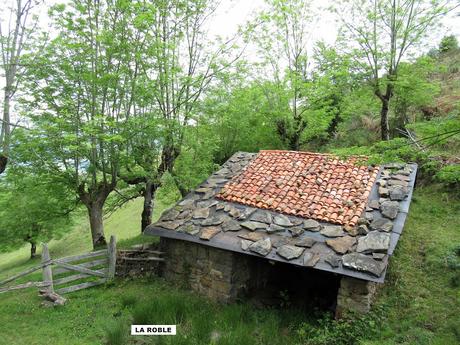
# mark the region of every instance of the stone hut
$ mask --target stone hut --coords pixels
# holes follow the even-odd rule
[[[254,153],[236,152],[222,167],[172,208],[164,212],[159,220],[144,231],[146,235],[160,236],[160,245],[166,259],[160,271],[166,279],[184,285],[217,301],[230,302],[242,297],[263,293],[273,283],[284,288],[300,287],[297,292],[302,297],[329,295],[338,318],[348,311],[369,312],[377,286],[384,282],[389,260],[401,235],[408,211],[415,180],[417,166],[413,164],[390,164],[382,166],[367,165],[365,156],[343,159],[327,154],[271,150]]]

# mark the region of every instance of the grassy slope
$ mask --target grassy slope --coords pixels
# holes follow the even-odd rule
[[[290,329],[297,328],[302,321],[308,321],[306,316],[295,311],[257,310],[248,305],[218,306],[183,291],[177,290],[158,279],[151,281],[119,281],[113,286],[90,289],[72,294],[66,307],[55,309],[43,309],[39,307],[40,300],[33,291],[0,295],[0,344],[102,344],[107,327],[118,321],[127,327],[130,323],[131,311],[126,305],[127,296],[136,296],[141,299],[140,305],[149,305],[143,301],[154,301],[151,313],[156,323],[161,324],[171,313],[182,318],[179,329],[182,336],[163,338],[164,343],[203,344],[209,343],[212,335],[219,338],[218,344],[293,344],[301,342]],[[453,274],[446,266],[446,257],[460,241],[460,204],[433,187],[417,189],[405,231],[391,263],[387,282],[381,291],[378,303],[384,310],[385,320],[378,326],[379,332],[377,339],[365,341],[367,345],[400,344],[457,344],[460,340],[460,290],[451,286],[450,281]],[[138,236],[139,201],[135,201],[112,216],[107,222],[107,234],[115,233],[120,239]],[[56,256],[67,255],[88,250],[89,239],[86,226],[80,226],[65,238],[51,243],[51,252]],[[27,249],[0,256],[0,268],[10,268],[0,273],[0,277],[22,269],[27,266]],[[148,343],[157,341],[151,337]],[[306,338],[301,343],[308,343]]]

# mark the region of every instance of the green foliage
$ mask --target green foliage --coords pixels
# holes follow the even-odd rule
[[[451,164],[453,165],[448,165],[443,167],[436,173],[436,177],[439,181],[448,185],[454,188],[453,190],[459,190],[456,188],[460,187],[460,164]]]
[[[316,323],[303,323],[297,330],[301,343],[307,345],[327,345],[331,344],[340,345],[352,345],[356,344],[361,340],[370,339],[378,334],[380,326],[383,321],[382,316],[383,312],[380,310],[375,310],[367,315],[351,314],[346,318],[339,320],[335,320],[328,314],[316,315]]]
[[[49,176],[37,176],[27,169],[15,168],[12,164],[6,176],[0,180],[0,251],[8,251],[15,250],[27,243],[37,245],[41,242],[47,242],[53,239],[61,238],[72,226],[73,220],[70,214],[76,207],[76,203],[66,185],[60,183]]]
[[[126,345],[129,333],[129,327],[124,320],[119,319],[119,320],[110,323],[106,328],[106,340],[105,345]]]
[[[439,45],[439,52],[443,53],[448,52],[454,51],[459,49],[458,41],[456,36],[454,35],[451,35],[443,37]]]

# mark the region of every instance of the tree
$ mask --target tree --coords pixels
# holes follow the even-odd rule
[[[420,46],[433,28],[439,23],[439,19],[458,5],[450,5],[451,1],[433,0],[411,0],[405,1],[393,0],[389,1],[375,0],[352,0],[339,3],[334,9],[343,22],[345,38],[350,46],[349,42],[354,42],[359,48],[353,50],[356,60],[367,74],[375,95],[381,103],[380,118],[381,140],[389,140],[390,136],[389,118],[390,102],[395,92],[394,82],[398,79],[400,62],[409,57],[410,52]],[[347,13],[346,17],[342,13]]]
[[[278,134],[288,148],[294,150],[299,150],[301,143],[301,136],[307,125],[305,117],[305,85],[307,77],[308,59],[307,49],[314,20],[314,16],[310,0],[268,0],[267,4],[269,8],[260,14],[257,20],[253,25],[252,33],[249,38],[254,41],[258,47],[258,52],[263,62],[264,73],[271,69],[271,77],[278,89],[274,98],[270,97],[270,102],[276,102],[276,108],[282,109],[286,115],[279,118],[276,124]]]
[[[140,52],[143,37],[134,24],[137,3],[127,1],[93,0],[73,0],[69,6],[56,5],[51,12],[54,27],[58,35],[38,51],[28,57],[27,83],[23,86],[29,91],[22,101],[23,109],[28,115],[33,125],[20,145],[16,148],[18,160],[33,166],[36,171],[45,176],[53,176],[67,186],[87,209],[90,223],[93,247],[106,244],[103,223],[103,208],[109,194],[116,189],[120,169],[125,153],[126,128],[131,119],[138,77]]]
[[[75,200],[69,192],[68,187],[48,176],[36,176],[30,170],[23,167],[11,167],[0,183],[0,250],[5,251],[13,250],[22,246],[26,243],[30,244],[31,259],[35,257],[37,245],[40,241],[46,242],[52,239],[59,238],[69,230],[72,224],[71,211],[75,210]]]
[[[457,50],[459,49],[458,42],[458,41],[455,35],[451,35],[443,37],[439,45],[439,52],[443,53]]]
[[[39,2],[35,0],[15,0],[13,5],[9,9],[9,19],[8,24],[4,27],[3,22],[0,22],[0,43],[1,59],[4,76],[4,89],[2,113],[0,115],[0,175],[4,172],[7,165],[9,153],[12,124],[11,113],[11,103],[17,89],[19,80],[18,75],[22,74],[23,70],[20,61],[25,49],[26,45],[30,38],[37,20],[31,13],[34,5]]]
[[[140,70],[145,78],[141,86],[143,90],[135,102],[136,108],[133,114],[137,121],[146,124],[141,134],[132,133],[127,149],[131,154],[120,177],[129,184],[141,184],[144,201],[141,223],[142,230],[151,223],[155,193],[159,187],[162,176],[167,172],[175,178],[180,189],[179,179],[174,168],[175,163],[182,151],[187,128],[195,123],[198,118],[196,107],[217,73],[229,67],[238,57],[231,57],[233,38],[221,44],[214,42],[208,37],[206,27],[209,20],[217,8],[218,2],[210,0],[178,0],[174,1],[158,0],[153,3],[143,5],[143,13],[136,18],[136,24],[142,31],[145,36],[146,53],[141,61]]]

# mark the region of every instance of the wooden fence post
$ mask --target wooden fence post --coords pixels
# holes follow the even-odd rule
[[[115,276],[116,264],[116,258],[117,254],[116,245],[116,237],[112,234],[108,247],[108,268],[107,277],[108,281],[112,280]]]
[[[43,267],[43,283],[46,285],[45,288],[47,292],[54,292],[53,283],[52,271],[51,264],[49,264]],[[42,257],[42,264],[49,263],[50,263],[51,259],[49,252],[49,250],[47,244],[43,244]]]

